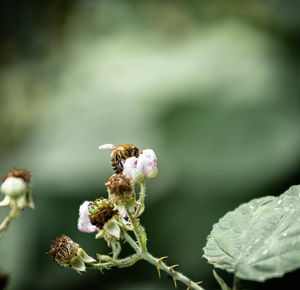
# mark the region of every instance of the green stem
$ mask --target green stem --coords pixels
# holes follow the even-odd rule
[[[120,243],[116,240],[112,241],[111,243],[113,254],[113,259],[117,259],[121,251],[121,247]]]
[[[164,271],[172,277],[174,281],[175,284],[176,280],[180,281],[189,287],[187,288],[189,289],[204,290],[204,288],[203,288],[196,283],[191,280],[181,273],[174,270],[174,269],[171,265],[171,267],[168,266],[160,259],[154,257],[149,253],[147,252],[142,254],[142,259],[143,259],[154,265],[156,268]],[[175,285],[176,288],[176,284]]]
[[[109,269],[112,267],[116,267],[121,268],[129,267],[133,265],[139,260],[141,259],[141,258],[140,254],[137,253],[133,255],[122,259],[116,260],[109,262],[101,263],[101,262],[93,264],[87,264],[88,269],[89,268],[96,269],[100,270]]]
[[[142,252],[147,252],[147,245],[146,247],[147,238],[146,234],[142,226],[138,224],[137,225],[137,220],[134,218],[129,210],[127,210],[127,213],[130,221],[133,228],[133,230],[137,240]]]
[[[134,215],[130,211],[127,207],[126,210],[128,217],[132,226],[133,231],[136,238],[136,241],[129,235],[125,229],[122,229],[122,236],[134,250],[135,250],[136,254],[120,260],[116,259],[109,260],[104,263],[99,262],[99,263],[90,265],[89,267],[100,270],[107,269],[115,266],[120,268],[124,267],[128,267],[132,265],[138,261],[138,260],[142,259],[150,263],[156,267],[158,271],[160,277],[160,270],[164,271],[172,277],[176,288],[177,287],[176,282],[177,280],[183,283],[188,286],[188,289],[201,290],[205,289],[199,286],[200,282],[196,283],[191,280],[187,277],[181,273],[174,270],[176,265],[168,266],[163,262],[163,258],[156,258],[149,253],[146,246],[147,238],[146,234],[143,228],[140,224],[137,218],[144,210],[145,188],[145,184],[141,182],[141,190],[139,202],[139,205]],[[113,244],[112,243],[113,252],[115,252]]]
[[[16,204],[14,203],[12,204],[11,205],[11,209],[9,213],[2,222],[0,226],[0,238],[2,237],[3,233],[3,231],[5,231],[9,224],[11,220],[16,218],[18,215],[18,209]]]
[[[144,202],[146,194],[146,187],[145,182],[141,182],[140,184],[141,186],[141,190],[139,194],[139,197],[138,204],[135,214],[132,216],[135,218],[139,217],[144,211],[145,207]]]
[[[138,244],[134,241],[126,231],[122,231],[125,239],[141,257],[138,259],[143,259],[154,265],[158,270],[162,270],[168,273],[173,279],[176,284],[176,280],[180,281],[189,287],[189,289],[203,290],[204,289],[181,273],[174,270],[174,267],[170,267],[165,264],[162,260],[154,257],[147,251],[146,244],[146,235],[144,231],[141,226],[137,224],[135,219],[132,216],[128,211],[128,216],[131,222],[136,237],[138,241]],[[143,239],[141,233],[145,235]]]
[[[141,253],[141,249],[140,248],[137,244],[126,231],[123,230],[122,232],[125,239],[130,245],[137,253]]]

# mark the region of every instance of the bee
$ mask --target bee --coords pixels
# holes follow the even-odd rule
[[[108,150],[113,150],[111,154],[111,160],[110,158],[111,165],[113,169],[117,174],[123,172],[123,162],[127,159],[131,157],[138,157],[141,152],[141,150],[137,147],[131,144],[125,144],[121,145],[113,144],[105,144],[100,146],[99,145],[99,149]]]

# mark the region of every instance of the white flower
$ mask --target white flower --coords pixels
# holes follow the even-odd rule
[[[89,216],[89,208],[90,201],[86,201],[80,206],[79,210],[78,229],[83,232],[90,233],[97,231],[97,227],[91,224]]]
[[[138,160],[139,159],[135,157],[131,157],[127,159],[126,160],[124,164],[123,174],[125,174],[131,178],[134,179],[136,172],[137,164]]]
[[[123,173],[135,180],[135,181],[140,182],[144,180],[144,178],[149,177],[147,178],[152,178],[156,176],[158,172],[157,165],[157,158],[153,150],[149,149],[146,149],[140,154],[138,158],[134,157],[129,158],[125,161]]]

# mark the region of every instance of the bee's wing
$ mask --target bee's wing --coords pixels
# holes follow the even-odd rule
[[[114,150],[119,148],[119,145],[115,144],[104,144],[98,147],[100,148],[98,149],[103,150]]]

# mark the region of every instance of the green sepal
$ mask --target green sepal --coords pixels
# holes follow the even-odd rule
[[[93,258],[87,255],[87,253],[81,248],[79,248],[77,252],[77,256],[81,258],[85,263],[92,263],[97,261]]]
[[[113,219],[109,220],[104,226],[104,230],[109,234],[114,237],[118,239],[120,239],[120,235],[121,231],[119,226],[115,220]]]
[[[126,211],[133,213],[135,212],[136,202],[135,194],[126,201],[121,201],[117,202],[116,206],[119,211],[121,217],[123,217]]]
[[[84,272],[86,269],[85,263],[83,261],[79,256],[76,256],[71,259],[70,266],[78,272],[81,273],[79,272]]]
[[[117,207],[119,211],[121,217],[123,217],[126,211],[126,208],[124,203],[120,203],[116,205],[118,206]]]
[[[134,213],[135,212],[136,202],[135,195],[134,197],[128,200],[126,204],[126,211],[127,209],[130,213]]]
[[[133,180],[137,183],[141,183],[145,182],[146,177],[142,174],[141,174],[136,171],[135,170]]]
[[[100,230],[100,232],[99,230],[95,237],[96,239],[103,238],[105,234],[104,230]]]
[[[152,174],[148,176],[148,178],[152,178],[156,177],[158,173],[158,169],[156,165],[155,168],[152,173]]]

